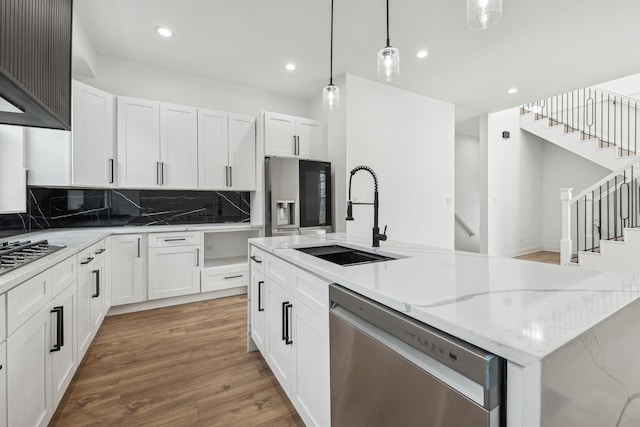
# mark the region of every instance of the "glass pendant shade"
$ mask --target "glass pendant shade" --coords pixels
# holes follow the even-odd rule
[[[377,61],[377,68],[378,80],[388,82],[397,79],[399,76],[399,50],[391,46],[387,46],[378,52]]]
[[[339,105],[339,88],[333,84],[329,84],[323,88],[323,106],[330,111],[338,107]]]
[[[481,30],[486,29],[498,23],[502,16],[502,0],[467,0],[467,24],[469,29],[476,30]]]

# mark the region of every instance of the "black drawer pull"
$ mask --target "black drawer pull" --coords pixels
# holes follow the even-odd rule
[[[293,305],[287,302],[287,304],[285,308],[286,314],[286,337],[285,344],[290,346],[293,342],[289,333],[289,330],[291,326],[292,322],[292,321],[289,315],[292,311],[293,310],[289,311],[289,309],[292,309]]]
[[[98,298],[100,295],[100,270],[95,270],[91,272],[94,274],[96,279],[95,282],[95,288],[96,290],[94,294],[92,294],[92,298]]]
[[[167,239],[162,239],[166,242],[182,241],[186,241],[188,239],[184,238],[165,238]]]
[[[224,277],[225,280],[230,279],[240,278],[244,276],[241,273],[240,275],[228,276]]]
[[[286,301],[282,303],[282,340],[286,342],[288,339],[287,335],[288,329],[286,312],[286,308],[289,303],[290,302]]]
[[[61,350],[62,346],[64,346],[64,327],[63,323],[64,311],[63,305],[52,308],[51,313],[56,313],[56,318],[57,316],[56,323],[56,342],[49,352],[56,352]]]
[[[85,265],[88,264],[93,261],[94,257],[89,257],[85,259],[86,260],[81,261],[81,265]]]
[[[258,296],[258,311],[260,312],[264,311],[264,307],[262,307],[262,285],[264,285],[264,281],[258,281],[258,290],[257,288]]]
[[[263,263],[261,262],[263,261],[259,259],[255,256],[251,256],[250,259],[259,264]]]
[[[96,251],[95,254],[98,255],[99,255],[105,252],[107,250],[105,249],[100,249]]]

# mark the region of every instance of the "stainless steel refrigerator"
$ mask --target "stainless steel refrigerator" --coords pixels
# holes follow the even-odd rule
[[[331,173],[331,164],[327,162],[272,157],[265,159],[265,187],[266,191],[265,204],[265,236],[278,236],[304,234],[315,234],[332,232]]]

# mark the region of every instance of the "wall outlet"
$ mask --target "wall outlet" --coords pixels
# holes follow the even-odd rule
[[[205,246],[205,251],[208,252],[213,252],[215,248],[215,246],[213,245],[209,245]]]
[[[446,205],[452,205],[452,198],[450,197],[446,197]]]

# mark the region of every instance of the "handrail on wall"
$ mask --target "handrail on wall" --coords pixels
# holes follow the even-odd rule
[[[472,237],[476,234],[470,226],[456,213],[454,213],[455,219],[465,230],[470,237]]]

